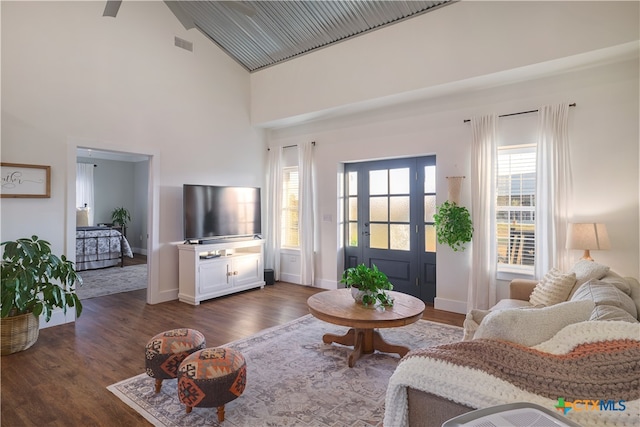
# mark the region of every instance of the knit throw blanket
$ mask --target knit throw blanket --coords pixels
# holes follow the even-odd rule
[[[402,359],[391,378],[387,392],[384,426],[395,427],[408,425],[407,387],[424,391],[473,408],[481,408],[513,402],[532,402],[553,410],[562,398],[564,402],[576,403],[575,408],[566,410],[564,415],[583,426],[626,425],[633,426],[640,425],[640,324],[622,322],[590,321],[567,326],[549,341],[530,348],[509,342],[491,339],[481,339],[412,351]],[[606,406],[595,405],[595,401],[607,402]]]

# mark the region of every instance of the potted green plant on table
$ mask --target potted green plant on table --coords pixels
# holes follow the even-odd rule
[[[32,346],[37,341],[39,330],[39,317],[42,313],[48,323],[55,308],[62,308],[65,314],[69,306],[75,308],[76,318],[82,313],[82,304],[75,291],[75,284],[82,285],[82,278],[76,274],[73,263],[64,256],[59,257],[51,253],[50,243],[35,236],[2,242],[3,251],[1,265],[1,288],[0,315],[2,340],[1,345],[1,354],[5,355],[24,350]]]
[[[438,243],[449,245],[455,251],[464,251],[466,243],[471,241],[473,233],[473,228],[470,214],[466,207],[460,206],[454,202],[446,201],[441,205],[436,207],[436,212],[434,215],[434,220],[436,231],[436,235]]]
[[[393,286],[386,275],[378,269],[376,265],[372,265],[372,267],[368,267],[364,264],[360,264],[355,267],[348,268],[344,271],[340,283],[345,284],[347,288],[351,288],[354,299],[364,305],[372,305],[393,306],[393,299],[388,291],[392,290]]]

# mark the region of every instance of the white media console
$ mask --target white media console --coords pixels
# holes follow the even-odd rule
[[[263,288],[265,284],[263,262],[264,240],[258,239],[229,239],[218,242],[202,244],[178,244],[179,256],[179,301],[195,305],[199,305],[201,301],[245,290],[256,288]]]

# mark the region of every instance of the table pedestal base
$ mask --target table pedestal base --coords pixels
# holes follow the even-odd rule
[[[323,342],[327,344],[336,343],[354,347],[348,358],[348,366],[353,367],[362,354],[371,354],[376,350],[387,353],[395,353],[403,357],[411,350],[408,347],[390,344],[383,339],[379,332],[373,329],[366,329],[352,328],[343,336],[328,333],[323,336]]]

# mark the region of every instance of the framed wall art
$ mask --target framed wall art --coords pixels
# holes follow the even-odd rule
[[[5,198],[50,198],[51,184],[51,166],[32,165],[1,162],[0,165],[1,186],[0,193],[0,197]]]

